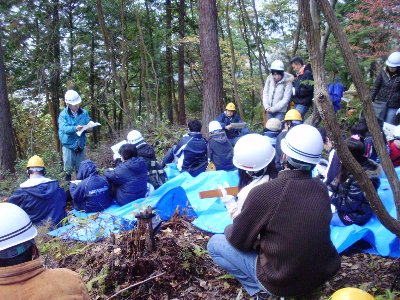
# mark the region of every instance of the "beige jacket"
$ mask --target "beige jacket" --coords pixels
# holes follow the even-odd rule
[[[276,83],[273,78],[271,73],[267,78],[263,91],[263,103],[264,109],[271,108],[271,113],[282,112],[287,112],[287,107],[292,95],[292,89],[293,85],[292,85],[294,78],[291,74],[285,72],[283,77],[280,81]]]
[[[86,289],[85,285],[78,274],[68,269],[61,268],[57,269],[44,269],[43,262],[40,258],[25,263],[7,267],[0,267],[0,300],[58,300],[89,300],[90,298]]]

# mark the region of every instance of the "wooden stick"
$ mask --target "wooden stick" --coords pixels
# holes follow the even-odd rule
[[[201,191],[199,194],[200,199],[218,197],[222,197],[222,191],[221,193],[220,189],[212,189],[214,190]],[[231,195],[236,196],[238,193],[238,186],[234,186],[236,187],[231,187],[225,188],[226,191],[228,195]]]

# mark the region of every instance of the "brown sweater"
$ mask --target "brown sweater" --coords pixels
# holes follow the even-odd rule
[[[330,202],[326,186],[317,179],[312,178],[310,172],[294,170],[288,170],[279,172],[278,178],[256,187],[251,190],[245,202],[241,213],[234,219],[233,224],[226,227],[225,234],[230,244],[243,251],[249,251],[257,247],[259,253],[257,261],[257,277],[267,290],[277,296],[297,296],[307,294],[322,284],[340,269],[340,258],[330,239],[330,225],[331,215]]]

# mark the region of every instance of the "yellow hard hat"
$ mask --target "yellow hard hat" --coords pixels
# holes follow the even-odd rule
[[[344,288],[340,289],[333,294],[332,295],[329,299],[332,300],[374,300],[375,298],[370,294],[360,289],[351,287],[346,287],[348,288]]]
[[[231,102],[226,105],[226,110],[236,111],[236,107],[234,103]]]
[[[29,159],[27,164],[27,168],[36,167],[40,167],[44,168],[45,167],[44,162],[42,158],[36,155],[34,155]]]
[[[285,115],[284,121],[295,121],[293,120],[299,121],[303,121],[301,114],[295,109],[290,109]]]

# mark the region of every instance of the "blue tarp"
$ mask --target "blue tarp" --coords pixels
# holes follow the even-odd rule
[[[93,214],[87,214],[73,210],[70,224],[49,233],[54,236],[85,241],[95,241],[122,230],[132,229],[136,222],[134,215],[139,211],[143,211],[149,204],[165,220],[170,218],[178,205],[181,213],[194,217],[193,225],[202,230],[212,233],[222,233],[225,227],[232,222],[221,200],[217,198],[200,199],[198,192],[217,188],[219,184],[223,185],[227,183],[231,186],[235,186],[239,183],[237,171],[225,171],[205,172],[193,178],[188,172],[180,173],[173,164],[167,167],[166,171],[169,181],[155,191],[151,197],[140,199],[121,207],[115,204],[101,213]],[[355,225],[344,227],[331,226],[331,238],[338,251],[342,252],[358,241],[365,240],[372,245],[371,252],[384,256],[400,256],[398,239],[379,222],[375,216],[367,224],[362,227]],[[395,207],[389,184],[386,177],[382,177],[378,193],[387,209],[392,216],[396,216]],[[396,173],[400,173],[399,167]]]

